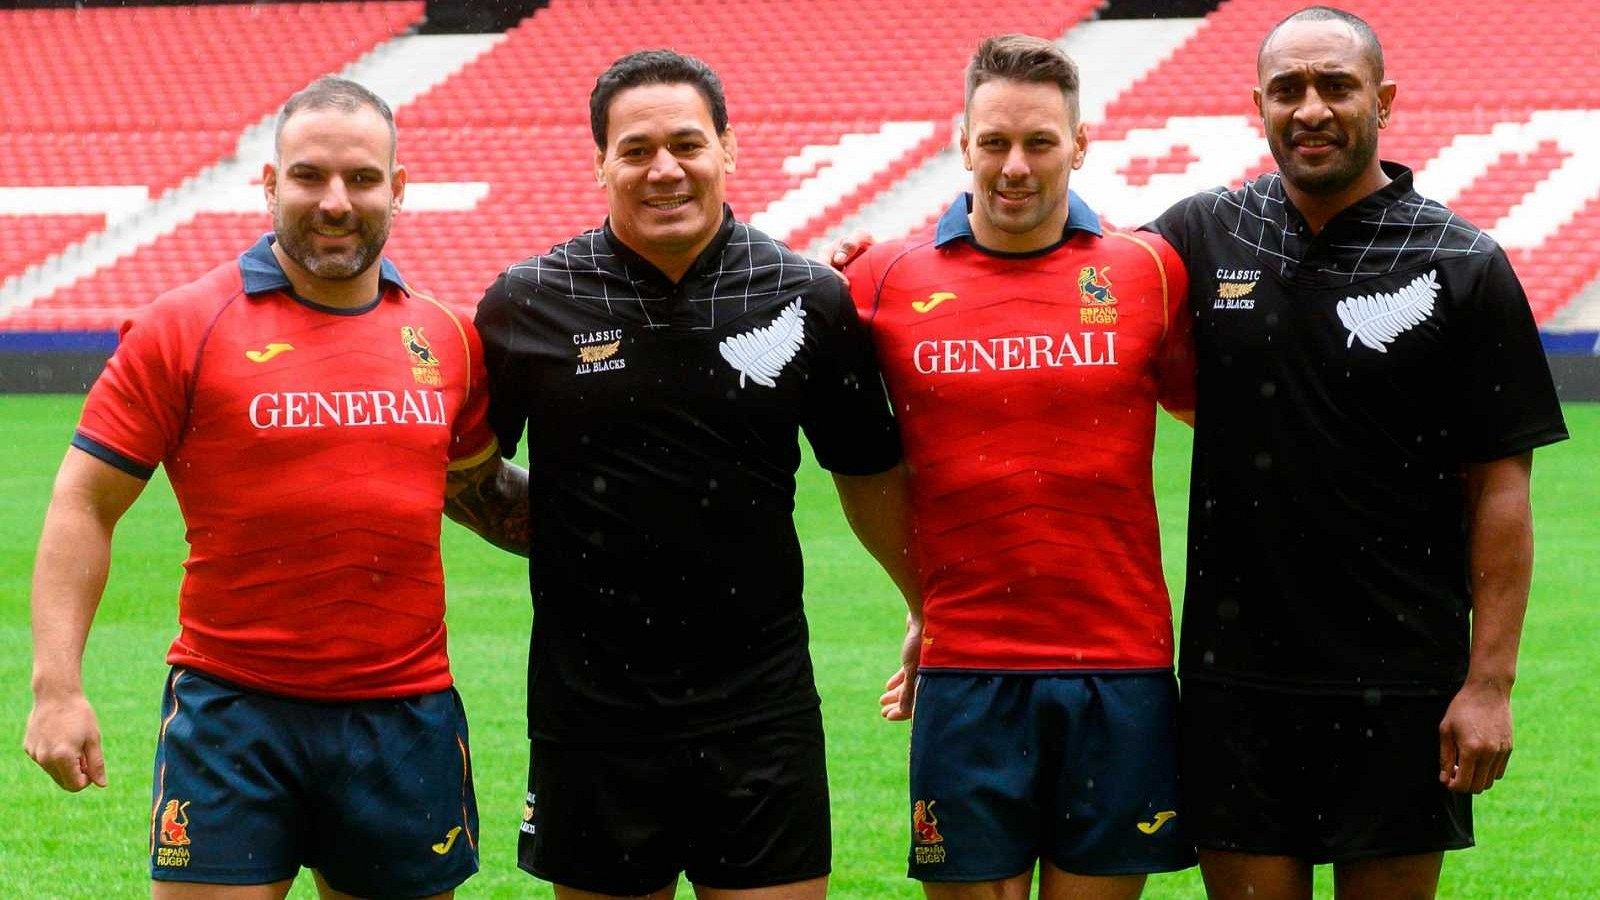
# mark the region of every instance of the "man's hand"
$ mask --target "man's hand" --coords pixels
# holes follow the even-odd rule
[[[62,788],[71,792],[80,791],[91,783],[100,788],[106,787],[107,781],[100,734],[95,713],[82,693],[73,693],[56,698],[37,697],[28,719],[24,748],[30,757]]]
[[[1439,727],[1440,741],[1440,780],[1449,790],[1459,793],[1481,794],[1504,776],[1512,749],[1512,719],[1510,703],[1510,685],[1491,682],[1469,680],[1453,698]]]
[[[906,721],[912,718],[914,710],[916,685],[923,637],[922,621],[908,614],[907,631],[902,647],[902,665],[887,681],[884,694],[880,696],[880,713],[887,721]]]
[[[874,243],[872,236],[865,231],[859,229],[846,236],[826,245],[822,253],[822,260],[838,271],[842,271],[848,264],[868,250]]]

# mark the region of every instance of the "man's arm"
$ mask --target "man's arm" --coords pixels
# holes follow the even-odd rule
[[[1466,468],[1466,496],[1469,527],[1469,565],[1473,604],[1470,658],[1466,681],[1450,705],[1440,726],[1440,779],[1452,792],[1481,793],[1504,775],[1512,747],[1511,691],[1531,580],[1533,550],[1531,510],[1529,496],[1532,456],[1530,452]]]
[[[861,543],[883,567],[903,596],[908,608],[907,631],[902,648],[902,665],[891,678],[880,701],[882,716],[893,721],[909,719],[913,710],[916,675],[922,642],[922,610],[914,560],[911,553],[911,524],[906,470],[903,464],[882,473],[865,476],[833,475],[846,518]]]
[[[108,579],[113,528],[144,488],[145,482],[75,448],[69,450],[58,473],[40,539],[33,578],[31,604],[34,661],[32,679],[34,703],[28,718],[24,749],[65,790],[77,792],[92,783],[103,788],[107,784],[100,732],[94,711],[83,694],[82,660],[89,631]]]
[[[505,462],[497,454],[473,467],[447,472],[444,514],[502,549],[526,558],[530,551],[528,476],[527,470]]]

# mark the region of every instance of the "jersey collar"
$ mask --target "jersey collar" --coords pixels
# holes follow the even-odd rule
[[[669,294],[676,285],[665,274],[632,248],[628,246],[614,233],[608,216],[603,227],[604,238],[631,280],[640,280],[633,277],[637,275],[655,285],[662,295]],[[730,206],[724,202],[721,225],[712,240],[697,257],[677,284],[686,284],[705,271],[720,268],[722,255],[734,231],[736,220]]]
[[[1346,222],[1359,222],[1387,209],[1413,192],[1413,174],[1411,169],[1399,163],[1388,161],[1380,161],[1381,167],[1390,180],[1387,185],[1358,200],[1336,214],[1323,228],[1324,234]],[[1265,187],[1268,195],[1282,201],[1291,227],[1299,234],[1309,239],[1310,233],[1304,217],[1289,198],[1282,183],[1282,176],[1276,171],[1266,177],[1272,180]]]
[[[314,308],[340,312],[361,312],[370,307],[365,306],[356,310],[337,310],[296,295],[291,283],[271,249],[276,237],[273,233],[267,233],[238,258],[245,293],[251,295],[280,291]],[[379,298],[383,293],[383,285],[389,285],[409,294],[409,290],[394,264],[388,258],[381,258],[379,276],[380,283]]]
[[[942,247],[956,240],[965,239],[977,247],[968,216],[970,212],[972,197],[971,192],[964,192],[945,212],[938,221],[935,234],[935,246]],[[1068,239],[1073,231],[1082,231],[1098,237],[1103,236],[1100,218],[1077,194],[1069,189],[1068,196],[1068,217],[1063,230],[1062,241]],[[987,248],[979,248],[991,253]]]

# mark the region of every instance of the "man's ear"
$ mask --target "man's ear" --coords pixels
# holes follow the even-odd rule
[[[721,140],[724,152],[724,174],[732,174],[735,170],[735,165],[737,153],[737,139],[733,126],[729,125],[724,130]]]
[[[263,165],[262,179],[263,191],[269,213],[276,214],[277,208],[277,173],[274,163],[268,162]]]

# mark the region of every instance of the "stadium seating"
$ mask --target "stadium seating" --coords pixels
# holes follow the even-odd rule
[[[730,201],[741,218],[756,217],[803,196],[775,233],[800,247],[834,226],[944,147],[961,98],[961,67],[980,36],[1010,29],[1058,36],[1094,12],[1096,0],[927,0],[902,6],[823,0],[808,3],[630,0],[554,0],[445,81],[399,109],[401,154],[414,182],[485,182],[489,194],[470,211],[403,211],[388,250],[415,285],[467,309],[502,267],[602,221],[605,197],[592,178],[594,148],[587,125],[587,97],[595,75],[618,56],[641,47],[667,45],[705,58],[724,78],[739,146],[738,170],[729,182]],[[421,17],[419,1],[0,13],[0,36],[63,61],[46,67],[23,55],[0,60],[7,84],[23,86],[0,97],[0,187],[138,184],[159,195],[231,152],[241,132],[316,74],[338,68]],[[1351,0],[1385,38],[1391,76],[1401,84],[1393,125],[1383,136],[1385,156],[1421,167],[1466,136],[1529,125],[1544,111],[1600,107],[1569,73],[1586,71],[1584,36],[1600,32],[1600,7],[1577,0],[1529,0],[1511,17],[1489,0],[1450,0],[1450,10]],[[1178,116],[1231,116],[1250,121],[1256,42],[1300,0],[1228,0],[1181,47],[1116,98],[1093,130],[1094,142],[1118,141],[1136,129],[1164,128]],[[126,310],[237,253],[270,225],[264,213],[203,213],[89,276],[0,317],[0,330],[113,327]],[[1544,132],[1489,155],[1481,173],[1465,172],[1450,203],[1491,232],[1574,155],[1570,139]],[[1542,321],[1600,273],[1600,198],[1593,198],[1537,243],[1508,243]],[[32,225],[0,219],[0,281],[100,228],[98,217],[49,216]],[[1211,136],[1200,129],[1173,137],[1168,147],[1118,163],[1117,174],[1131,188],[1159,187],[1194,169]],[[883,131],[889,122],[916,125],[859,179],[828,188],[819,176],[859,138]],[[1262,143],[1259,158],[1240,163],[1235,180],[1272,166]],[[114,51],[83,53],[84,43]]]
[[[1600,32],[1600,6],[1580,0],[1528,0],[1511,8],[1491,0],[1458,0],[1443,4],[1407,4],[1352,0],[1338,5],[1366,18],[1384,41],[1387,76],[1399,85],[1392,124],[1382,135],[1383,156],[1420,168],[1462,135],[1490,133],[1500,123],[1525,123],[1536,110],[1600,108],[1596,93],[1572,78],[1572,73],[1589,71],[1594,53],[1590,36]],[[1174,116],[1254,116],[1249,93],[1256,80],[1254,66],[1259,40],[1274,23],[1306,4],[1298,0],[1231,0],[1220,5],[1177,53],[1142,77],[1108,107],[1106,121],[1095,129],[1096,140],[1117,139],[1132,129],[1158,127]],[[1590,240],[1600,228],[1600,203],[1591,202],[1534,248],[1515,247],[1509,251],[1527,289],[1537,318],[1543,321],[1600,274],[1600,249]],[[1455,197],[1436,197],[1493,235],[1505,216],[1569,157],[1555,141],[1545,140],[1530,152],[1505,153]],[[1249,176],[1274,167],[1264,148]],[[1140,164],[1153,169],[1155,159]]]

